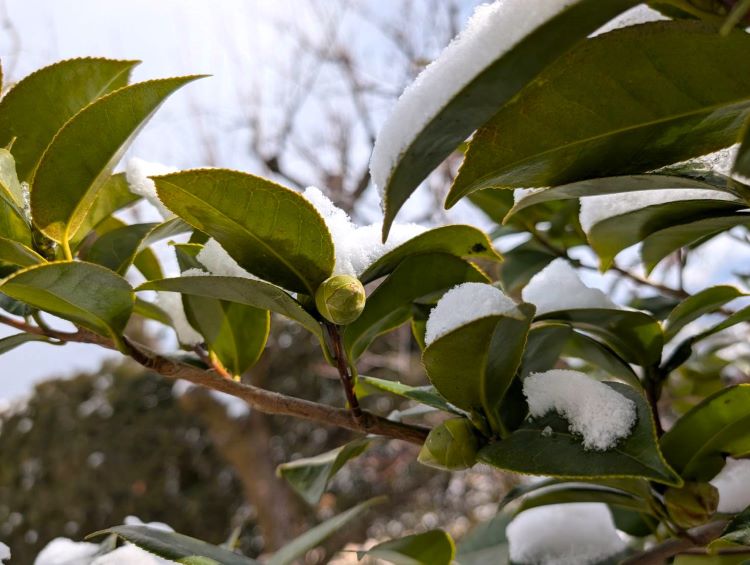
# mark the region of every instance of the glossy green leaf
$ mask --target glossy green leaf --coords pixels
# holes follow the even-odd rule
[[[599,338],[625,361],[643,366],[647,366],[660,362],[663,343],[663,334],[659,323],[647,314],[635,310],[593,309],[576,309],[545,313],[536,319],[547,321],[553,320],[567,322],[575,328]]]
[[[99,334],[110,338],[118,344],[122,344],[122,333],[130,317],[134,303],[133,290],[126,280],[105,268],[90,263],[61,261],[34,266],[19,271],[0,282],[0,290],[6,295],[85,327]]]
[[[435,340],[424,350],[423,361],[430,381],[446,400],[469,413],[478,412],[485,414],[493,430],[501,434],[504,427],[500,413],[500,405],[518,370],[525,345],[530,323],[534,313],[534,306],[522,303],[515,314],[487,316],[464,325]]]
[[[365,284],[373,281],[393,271],[407,256],[430,253],[442,253],[470,259],[483,259],[493,261],[502,260],[486,234],[474,227],[466,225],[449,225],[432,229],[409,240],[386,254],[367,268],[359,278]]]
[[[167,326],[173,325],[171,319],[167,313],[153,303],[145,301],[138,297],[136,297],[133,313],[145,318],[159,322]]]
[[[47,147],[55,135],[70,118],[90,103],[109,92],[127,85],[131,70],[139,61],[126,61],[97,58],[78,58],[59,62],[36,71],[16,84],[0,101],[0,146],[5,146],[14,138],[13,152],[17,165],[18,175],[21,180],[30,181],[33,172]],[[92,129],[92,136],[101,134],[102,129]]]
[[[58,345],[59,343],[54,341],[47,337],[42,335],[25,333],[19,333],[0,339],[0,355],[8,352],[28,342],[42,342],[49,343],[53,345]]]
[[[28,247],[18,242],[6,238],[0,237],[0,263],[8,263],[24,267],[46,262],[45,259]]]
[[[733,518],[722,533],[722,535],[711,543],[709,547],[713,550],[725,547],[742,546],[750,546],[750,507],[746,509]]]
[[[558,257],[534,239],[530,239],[503,254],[504,261],[500,266],[500,278],[504,290],[508,293],[513,293],[518,291],[528,283],[530,279]],[[479,194],[486,191],[480,191]]]
[[[516,511],[521,512],[528,509],[545,505],[587,502],[598,502],[643,513],[651,513],[652,511],[647,501],[631,494],[620,490],[593,484],[577,483],[563,483],[540,489],[525,497]]]
[[[121,88],[91,103],[66,123],[47,148],[34,175],[31,196],[32,215],[35,223],[43,233],[59,243],[68,242],[81,226],[99,191],[109,178],[111,171],[140,130],[168,96],[181,87],[199,77],[192,76],[148,81]]]
[[[505,534],[507,526],[511,519],[509,514],[498,512],[493,518],[477,525],[463,537],[457,547],[456,561],[461,565],[507,565],[509,561],[507,540]]]
[[[666,484],[677,485],[681,483],[680,477],[669,466],[660,452],[650,408],[642,394],[622,383],[605,383],[635,402],[637,407],[637,421],[629,436],[620,441],[615,447],[605,451],[585,450],[581,440],[569,431],[567,420],[554,413],[526,422],[506,438],[491,444],[479,450],[478,460],[498,468],[527,474],[540,475],[569,479],[614,478],[643,478]],[[548,426],[552,431],[543,433]]]
[[[719,285],[707,288],[684,300],[672,310],[665,323],[665,336],[667,340],[672,339],[680,330],[693,321],[706,314],[714,312],[733,300],[748,295],[735,287],[727,285]]]
[[[723,468],[725,456],[739,457],[750,453],[750,413],[747,408],[750,404],[750,385],[742,384],[726,388],[706,399],[680,418],[674,425],[661,439],[662,451],[669,462],[686,480],[709,481]]]
[[[600,270],[604,271],[610,267],[617,253],[630,246],[642,241],[656,232],[675,226],[698,221],[712,215],[722,215],[735,213],[748,205],[740,201],[732,201],[708,199],[677,201],[649,206],[623,214],[605,219],[593,225],[587,234],[589,243],[600,259]]]
[[[524,37],[480,72],[462,88],[432,117],[406,149],[398,156],[384,188],[384,236],[388,232],[395,215],[422,180],[479,127],[510,101],[543,70],[577,43],[612,18],[636,4],[635,0],[611,0],[607,3],[594,0],[576,0],[559,13]]]
[[[0,147],[0,199],[5,200],[9,205],[13,206],[18,210],[22,210],[24,206],[24,197],[22,188],[17,176],[15,162],[13,155],[6,149]]]
[[[448,289],[465,282],[489,282],[488,278],[473,265],[455,256],[442,253],[429,253],[427,254],[407,256],[367,299],[365,307],[358,319],[346,326],[343,334],[344,344],[351,359],[356,360],[369,346],[377,336],[398,327],[412,317],[412,304],[416,301],[432,301]]]
[[[0,236],[29,245],[31,241],[30,226],[23,211],[24,205],[24,198],[22,189],[17,177],[14,159],[10,152],[5,149],[0,149]]]
[[[310,505],[316,505],[324,493],[330,481],[335,475],[346,463],[362,454],[372,443],[371,439],[364,438],[355,440],[335,449],[313,457],[301,459],[279,465],[277,469],[277,475],[285,479],[300,496]]]
[[[734,214],[703,218],[695,221],[671,226],[652,233],[642,241],[641,256],[648,275],[655,268],[660,261],[679,249],[698,242],[702,243],[714,236],[740,225],[750,227],[750,214],[739,212]]]
[[[334,250],[330,234],[322,218],[311,204],[297,192],[256,176],[224,169],[200,169],[155,177],[159,197],[167,207],[197,229],[215,238],[242,267],[259,277],[292,291],[302,292],[312,296],[319,285],[332,274],[334,263]]]
[[[708,153],[733,144],[750,110],[750,36],[740,30],[723,37],[711,26],[697,21],[666,21],[628,27],[590,39],[559,59],[510,103],[505,106],[475,134],[463,164],[447,198],[447,205],[452,206],[462,197],[476,190],[489,187],[536,187],[555,186],[593,178],[642,173]]]
[[[148,290],[156,290],[177,292],[243,304],[264,310],[268,310],[278,313],[299,323],[318,337],[322,337],[322,331],[319,322],[304,310],[301,305],[282,289],[272,284],[257,280],[234,277],[204,276],[185,276],[146,282],[138,287],[137,291]]]
[[[373,506],[383,502],[384,498],[373,498],[356,506],[329,519],[296,538],[272,555],[266,565],[287,565],[292,563],[307,552],[320,544],[332,535],[338,532],[348,523],[358,518]]]
[[[209,544],[200,540],[177,533],[156,529],[141,525],[120,525],[91,534],[88,538],[109,534],[114,534],[127,541],[147,551],[165,559],[180,561],[186,558],[201,557],[211,559],[223,565],[260,565],[257,561],[230,551],[227,549]]]
[[[356,389],[358,394],[366,395],[370,394],[374,391],[392,394],[435,408],[442,411],[449,412],[461,415],[465,413],[452,406],[431,386],[411,386],[399,382],[361,375],[357,377]]]
[[[514,196],[512,191],[497,189],[488,189],[475,192],[469,196],[469,200],[487,216],[497,224],[502,224],[503,220],[514,204]]]
[[[382,560],[395,565],[450,565],[453,561],[455,554],[455,545],[450,535],[441,530],[431,530],[426,532],[380,543],[366,551],[360,551],[356,554],[360,560],[366,556]]]
[[[112,214],[124,208],[137,201],[140,197],[131,192],[124,173],[120,173],[109,176],[97,193],[92,205],[78,230],[71,241],[71,246],[76,249],[91,231],[110,218]]]

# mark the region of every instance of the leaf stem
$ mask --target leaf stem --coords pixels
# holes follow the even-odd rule
[[[326,323],[326,328],[332,343],[335,360],[339,375],[346,398],[353,417],[356,422],[361,423],[363,418],[363,414],[354,389],[354,381],[351,374],[338,327],[334,324]]]
[[[72,252],[70,247],[70,243],[67,238],[65,238],[62,243],[62,248],[65,260],[69,261],[73,261],[73,257]]]
[[[724,36],[728,35],[734,28],[750,11],[750,0],[740,0],[729,14],[723,24],[720,30],[720,34]]]

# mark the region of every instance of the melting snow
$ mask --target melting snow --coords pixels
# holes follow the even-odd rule
[[[734,459],[728,456],[724,468],[709,482],[718,489],[720,498],[718,508],[718,512],[729,513],[740,512],[750,505],[750,460],[744,459]]]
[[[176,216],[162,203],[158,197],[154,181],[148,177],[172,173],[177,171],[177,169],[156,163],[143,160],[139,158],[131,158],[126,165],[125,174],[131,192],[144,198],[156,208],[165,220],[171,219]]]
[[[166,312],[171,320],[179,341],[182,345],[193,346],[202,343],[204,339],[190,324],[185,313],[181,298],[181,294],[176,292],[160,291],[157,294],[156,305]]]

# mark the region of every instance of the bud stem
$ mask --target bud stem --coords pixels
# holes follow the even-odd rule
[[[355,393],[353,379],[349,369],[348,362],[345,355],[340,333],[337,326],[326,322],[326,328],[332,343],[335,358],[339,375],[344,391],[353,419],[359,424],[363,424],[364,416]]]

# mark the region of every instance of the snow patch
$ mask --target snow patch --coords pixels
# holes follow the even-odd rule
[[[201,251],[197,254],[196,259],[213,275],[237,277],[247,278],[257,280],[259,279],[244,269],[243,269],[215,239],[211,238],[205,244]]]
[[[33,565],[89,565],[99,550],[99,545],[87,542],[78,542],[65,538],[60,537],[49,542],[36,557]]]
[[[614,309],[619,308],[607,296],[603,291],[586,286],[582,281],[573,267],[564,258],[557,258],[533,277],[522,291],[523,300],[536,306],[538,315],[550,312],[571,309],[596,308]]]
[[[158,291],[157,296],[156,305],[167,313],[172,321],[173,327],[181,344],[188,346],[193,346],[202,343],[204,339],[190,324],[186,316],[180,293],[165,291]]]
[[[526,36],[571,5],[575,4],[576,0],[500,0],[493,3],[478,6],[464,29],[443,51],[438,58],[425,68],[399,98],[377,137],[370,165],[371,175],[382,197],[384,188],[393,169],[400,156],[409,146],[428,122],[461,90],[497,59],[508,52]]]
[[[530,415],[534,417],[541,417],[553,410],[568,420],[571,431],[582,435],[584,448],[588,450],[604,451],[615,446],[618,441],[628,436],[636,421],[636,406],[634,402],[605,384],[581,372],[557,369],[539,373],[533,373],[523,381],[524,394],[528,400]]]
[[[128,543],[91,561],[90,565],[157,565],[177,563],[177,562],[161,558],[157,556]]]
[[[719,499],[718,512],[725,513],[734,513],[743,511],[746,507],[750,506],[750,488],[747,487],[750,483],[750,460],[746,459],[735,459],[728,457],[723,468],[710,482],[719,492]]]
[[[131,158],[126,165],[125,175],[131,192],[144,198],[156,208],[164,219],[168,220],[176,217],[159,199],[154,181],[148,177],[169,174],[177,171],[177,169],[153,162],[149,162],[139,158]]]
[[[641,4],[624,12],[594,32],[588,37],[593,37],[618,29],[649,22],[664,21],[669,19],[658,11],[651,8],[644,4]]]
[[[567,503],[542,506],[526,510],[517,515],[507,527],[506,532],[509,544],[510,557],[513,562],[528,565],[587,565],[601,561],[624,550],[626,544],[618,534],[610,511],[604,503]]]
[[[0,543],[0,563],[2,563],[6,560],[10,559],[11,557],[11,551],[9,547],[5,544],[1,542]]]
[[[478,319],[495,315],[507,314],[513,316],[519,316],[516,303],[499,289],[488,284],[480,283],[464,283],[454,287],[444,294],[430,314],[426,326],[425,342],[428,347],[437,339],[460,327]]]

